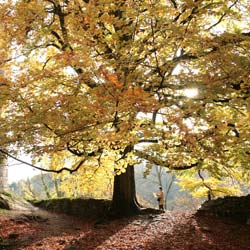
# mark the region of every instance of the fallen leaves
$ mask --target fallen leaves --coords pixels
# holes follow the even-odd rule
[[[0,236],[6,244],[1,246],[5,250],[91,250],[124,250],[128,249],[133,250],[208,250],[232,250],[249,249],[250,241],[248,235],[250,227],[249,225],[238,224],[235,222],[223,220],[206,215],[197,215],[193,213],[167,212],[163,214],[151,215],[144,215],[108,221],[95,228],[95,221],[88,221],[81,219],[60,214],[53,214],[45,212],[40,218],[47,218],[43,220],[23,221],[22,223],[5,216],[0,217]],[[10,240],[12,234],[17,236]]]

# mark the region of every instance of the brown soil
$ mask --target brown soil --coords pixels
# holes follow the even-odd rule
[[[1,214],[0,219],[0,235],[1,239],[0,246],[0,250],[107,250],[122,250],[126,249],[137,250],[208,250],[245,250],[250,249],[250,226],[227,219],[219,219],[207,214],[172,212],[166,212],[162,214],[146,215],[141,215],[117,220],[97,222],[92,220],[88,220],[56,213],[52,213],[38,209],[34,211],[9,211]]]

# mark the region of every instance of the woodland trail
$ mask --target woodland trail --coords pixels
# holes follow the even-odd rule
[[[152,215],[140,215],[132,217],[103,222],[102,224],[97,224],[92,220],[87,220],[61,214],[48,212],[38,209],[32,212],[23,211],[0,214],[0,236],[2,240],[0,247],[1,250],[121,250],[126,249],[137,250],[141,249],[148,250],[246,250],[250,249],[249,225],[241,224],[234,221],[216,218],[211,216],[187,212],[166,212],[162,214]]]

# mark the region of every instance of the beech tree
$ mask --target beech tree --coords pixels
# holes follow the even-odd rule
[[[171,171],[187,170],[189,181],[192,175],[199,176],[201,181],[197,184],[214,193],[220,191],[220,184],[215,188],[207,178],[212,177],[224,181],[228,177],[248,181],[249,177],[250,148],[249,141],[249,97],[250,93],[249,74],[249,56],[250,38],[248,13],[250,8],[248,1],[240,0],[231,1],[193,0],[119,0],[115,1],[103,0],[18,0],[1,2],[1,55],[1,66],[5,73],[1,80],[1,101],[2,110],[0,128],[2,138],[0,144],[2,150],[8,146],[9,153],[13,154],[21,148],[35,156],[53,155],[59,152],[69,152],[75,160],[74,167],[63,169],[73,172],[86,166],[105,168],[107,162],[112,165],[115,174],[113,204],[113,209],[123,214],[139,211],[139,206],[136,200],[134,182],[134,165],[141,161],[166,167]],[[199,92],[191,98],[187,95],[192,89]],[[52,171],[62,172],[61,166]]]

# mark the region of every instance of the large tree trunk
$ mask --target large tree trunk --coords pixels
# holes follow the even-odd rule
[[[114,183],[113,196],[111,210],[111,214],[117,216],[124,216],[136,214],[140,211],[140,206],[137,201],[136,196],[135,182],[134,173],[134,167],[133,165],[129,165],[126,170],[126,172],[120,175],[116,175],[115,178]]]

